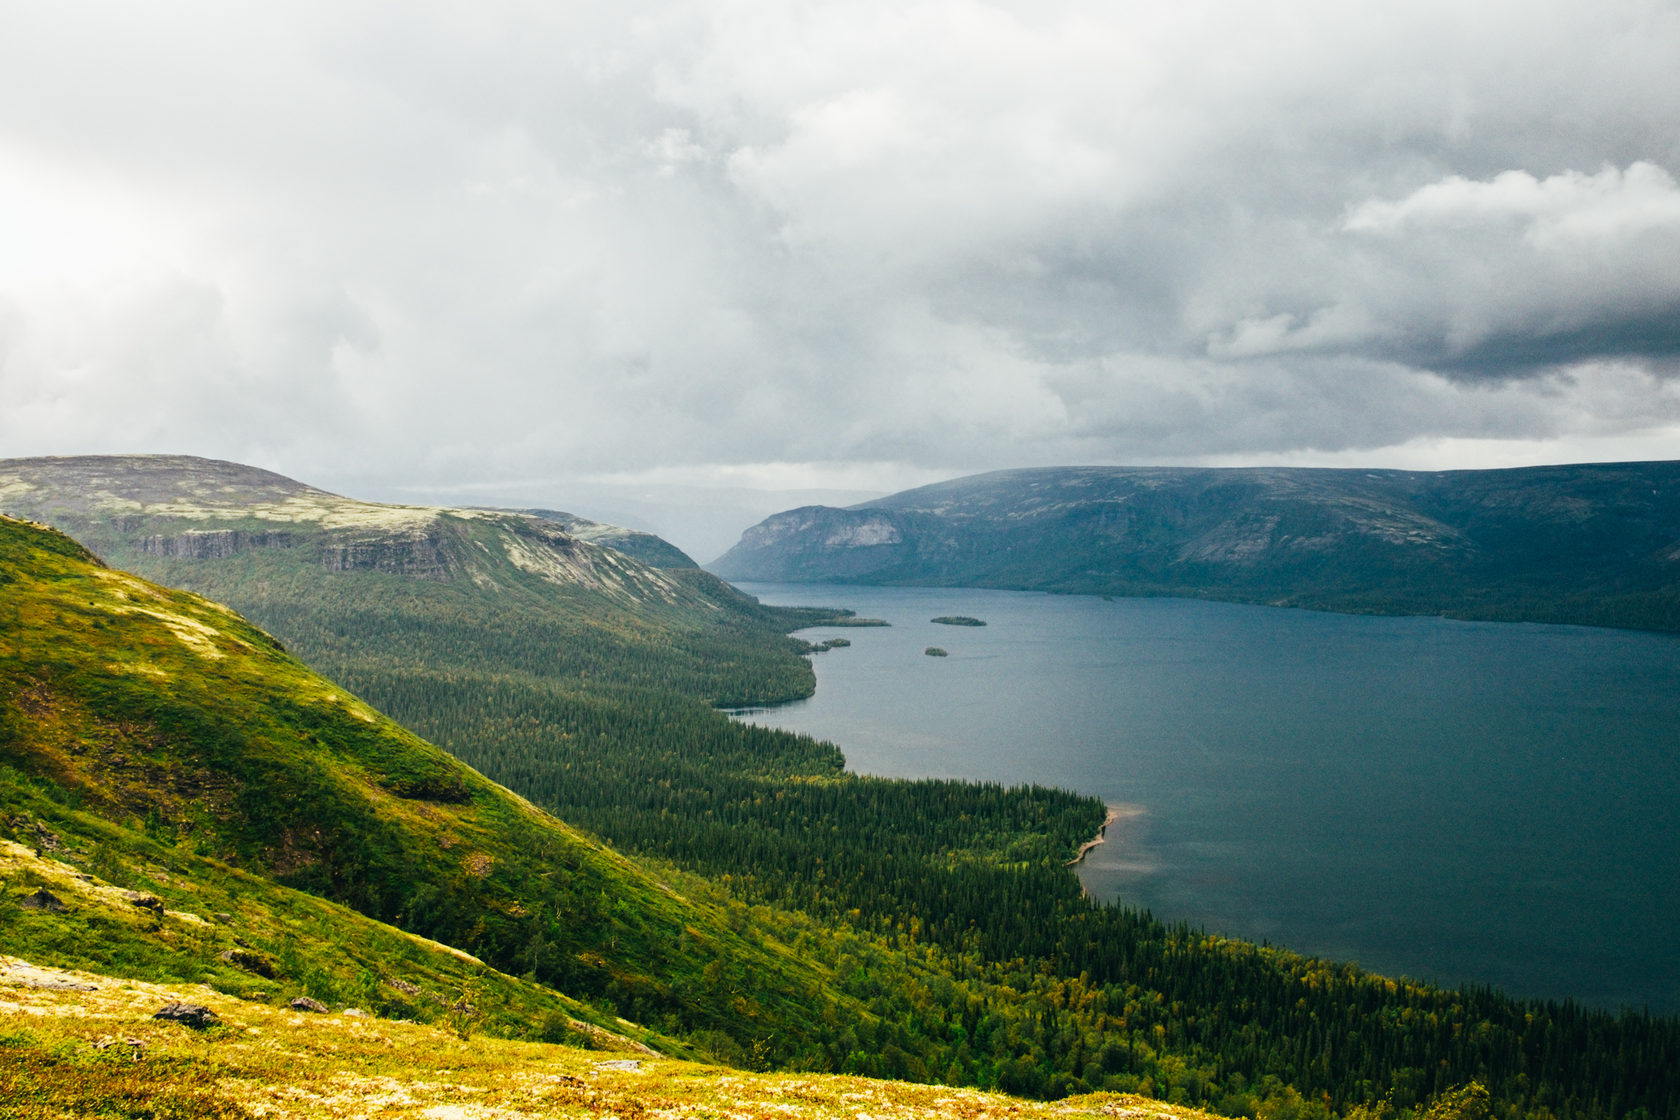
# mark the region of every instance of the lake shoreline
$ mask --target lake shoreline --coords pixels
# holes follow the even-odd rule
[[[1353,615],[1183,599],[1115,599],[978,589],[754,584],[743,589],[768,604],[834,602],[896,623],[892,629],[831,631],[855,639],[843,656],[814,659],[818,681],[812,698],[745,716],[748,721],[834,742],[855,774],[1052,786],[1088,795],[1106,809],[1094,833],[1125,827],[1107,849],[1078,838],[1062,858],[1089,897],[1214,932],[1445,983],[1488,983],[1514,995],[1674,1014],[1680,1005],[1671,931],[1680,921],[1680,865],[1652,854],[1651,833],[1680,834],[1680,762],[1671,749],[1680,713],[1680,639],[1625,630]],[[1539,817],[1566,819],[1579,813],[1593,820],[1594,858],[1585,858],[1565,830],[1543,830],[1521,845],[1509,841]],[[965,630],[950,660],[926,657],[923,649],[959,632],[929,621],[950,614],[987,619],[989,627]]]
[[[1124,811],[1128,808],[1118,804],[1108,804],[1106,817],[1095,836],[1083,843],[1071,860],[1067,861],[1066,866],[1075,867],[1082,863],[1090,851],[1106,842],[1106,830],[1124,815],[1129,816],[1136,815],[1142,811],[1134,807],[1128,812]]]

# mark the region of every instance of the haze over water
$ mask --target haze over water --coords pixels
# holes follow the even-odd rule
[[[835,741],[858,773],[1045,783],[1087,792],[1127,811],[1079,872],[1089,891],[1217,931],[1426,980],[1491,984],[1513,994],[1680,1013],[1680,637],[1586,628],[1339,615],[1174,599],[1112,599],[996,591],[744,583],[741,588],[769,603],[842,606],[892,622],[891,628],[811,629],[804,638],[847,637],[853,645],[817,656],[815,697],[743,717]],[[957,613],[986,619],[986,628],[931,625],[930,618]]]

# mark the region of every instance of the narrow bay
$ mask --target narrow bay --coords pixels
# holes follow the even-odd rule
[[[1043,783],[1088,792],[1126,811],[1079,870],[1090,892],[1220,932],[1427,980],[1492,984],[1514,994],[1680,1013],[1680,715],[1680,638],[1626,631],[1340,615],[1171,599],[1114,599],[958,589],[742,584],[766,602],[840,605],[891,622],[891,628],[813,629],[802,637],[848,637],[852,645],[818,655],[815,697],[743,718],[833,740],[858,773]],[[949,614],[984,618],[986,627],[937,626],[928,620]]]

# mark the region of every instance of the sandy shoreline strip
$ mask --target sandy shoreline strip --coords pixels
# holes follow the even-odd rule
[[[1116,804],[1108,804],[1106,818],[1096,835],[1082,844],[1073,858],[1067,862],[1066,866],[1075,866],[1081,863],[1092,849],[1106,843],[1106,830],[1123,816],[1137,815],[1141,810],[1134,806],[1127,806]]]

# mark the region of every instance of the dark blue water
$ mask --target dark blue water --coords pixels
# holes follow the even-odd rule
[[[839,605],[892,622],[891,629],[817,629],[802,637],[846,636],[853,645],[817,656],[815,698],[745,718],[834,740],[857,772],[902,777],[940,776],[1052,784],[1096,795],[1125,813],[1080,871],[1088,891],[1216,931],[1439,983],[1487,982],[1514,994],[1680,1014],[1680,637],[1598,629],[1338,615],[1192,601],[1120,599],[988,591],[742,584],[767,603]],[[984,618],[984,629],[932,625],[928,619],[952,613]]]

